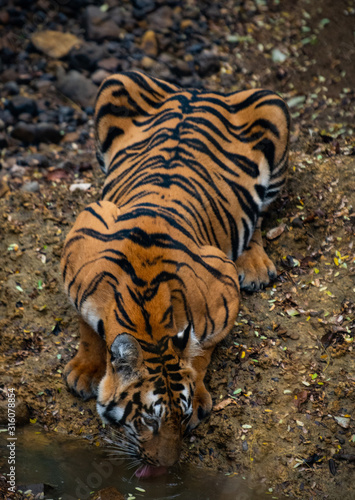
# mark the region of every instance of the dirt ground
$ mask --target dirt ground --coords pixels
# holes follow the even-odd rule
[[[342,15],[338,16],[331,1],[323,1],[318,9],[305,1],[286,2],[281,9],[275,0],[269,11],[253,9],[258,2],[228,2],[227,7],[243,8],[233,31],[221,6],[208,16],[210,38],[228,28],[230,38],[241,25],[244,36],[236,50],[229,45],[224,54],[220,46],[222,64],[217,73],[202,78],[202,84],[211,89],[233,90],[237,87],[264,86],[281,91],[289,103],[293,119],[289,176],[286,190],[270,211],[265,222],[265,245],[278,270],[278,279],[263,292],[243,295],[241,309],[233,331],[215,352],[207,377],[214,403],[213,413],[185,441],[181,461],[233,475],[245,474],[263,485],[273,498],[282,495],[304,499],[354,499],[355,463],[355,372],[354,349],[355,325],[355,180],[354,89],[349,88],[355,79],[352,2],[340,1]],[[75,353],[79,339],[75,314],[62,290],[59,261],[64,238],[79,212],[89,203],[99,198],[103,179],[94,157],[93,123],[90,114],[82,121],[80,108],[69,101],[76,120],[74,129],[65,130],[60,144],[27,144],[10,137],[1,152],[0,187],[0,329],[0,404],[10,386],[15,388],[17,397],[27,403],[29,422],[40,424],[44,429],[86,438],[94,444],[102,444],[103,429],[93,401],[83,402],[68,392],[62,377],[63,368]],[[23,78],[19,83],[22,95],[48,99],[50,109],[69,103],[66,98],[51,88],[33,87]],[[275,63],[263,53],[277,46],[288,55],[284,63]],[[84,190],[69,190],[78,182],[91,184]],[[37,183],[33,193],[25,189],[32,181]],[[240,67],[240,81],[230,69]],[[316,36],[317,43],[301,41]],[[86,134],[85,141],[79,141],[83,130]],[[325,33],[327,23],[333,29]]]

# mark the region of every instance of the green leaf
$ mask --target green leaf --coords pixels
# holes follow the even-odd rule
[[[289,316],[291,316],[291,317],[300,315],[300,313],[295,309],[289,309],[286,311]]]
[[[287,102],[287,103],[290,108],[301,105],[306,101],[306,96],[304,95],[300,95],[302,96],[297,96],[290,98]]]
[[[322,28],[331,22],[330,21],[328,18],[323,18],[319,23],[319,27]]]

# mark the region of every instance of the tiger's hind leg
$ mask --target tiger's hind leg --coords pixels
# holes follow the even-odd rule
[[[80,343],[78,351],[74,358],[66,365],[64,372],[67,384],[71,391],[85,400],[96,397],[98,385],[105,374],[106,366],[106,345],[103,339],[80,317]]]
[[[256,291],[262,289],[278,276],[275,266],[266,253],[263,246],[261,231],[261,217],[259,219],[248,247],[240,256],[236,261],[236,265],[241,289],[249,291]]]

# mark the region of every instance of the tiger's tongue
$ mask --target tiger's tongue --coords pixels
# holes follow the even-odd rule
[[[149,465],[142,465],[135,473],[135,474],[137,478],[141,478],[156,477],[164,474],[168,471],[167,467],[162,466],[156,467]]]

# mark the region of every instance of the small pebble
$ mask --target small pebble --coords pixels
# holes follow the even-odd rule
[[[38,182],[36,181],[32,181],[24,184],[21,189],[24,191],[29,192],[37,192],[40,190],[40,186]]]
[[[91,186],[91,184],[89,183],[79,183],[75,184],[72,184],[69,188],[70,191],[73,192],[77,190],[87,191]]]

